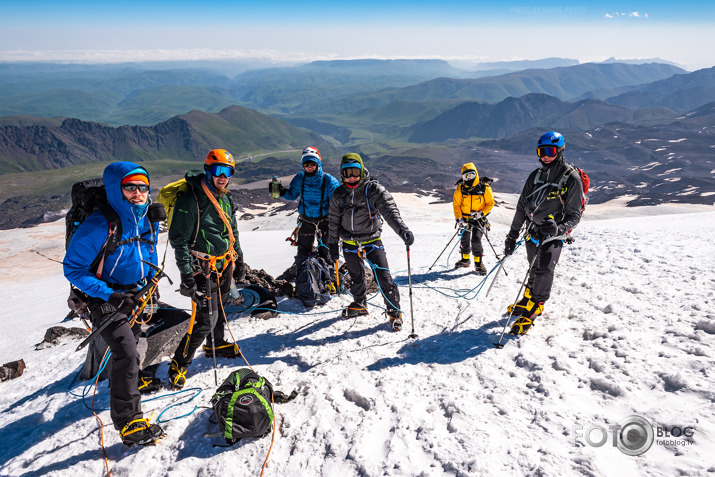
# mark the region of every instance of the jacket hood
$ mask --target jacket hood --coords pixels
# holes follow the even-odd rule
[[[479,183],[480,178],[478,172],[474,163],[469,162],[463,165],[461,169],[459,181],[456,183],[463,183],[467,187],[472,187]],[[468,171],[473,171],[476,175],[475,179],[468,182],[464,180],[461,176]]]
[[[142,173],[149,179],[149,175],[145,168],[134,163],[122,161],[113,163],[107,166],[103,173],[103,179],[107,195],[108,202],[117,213],[121,217],[128,220],[135,215],[134,206],[127,201],[124,196],[121,189],[121,180],[126,176],[131,174]]]
[[[476,175],[475,181],[473,182],[479,182],[479,175],[476,167],[473,162],[472,164],[471,162],[463,165],[461,169],[460,175],[462,175],[467,171],[474,171]]]
[[[315,155],[303,154],[302,157],[302,164],[311,161],[316,163],[317,167],[315,171],[312,175],[308,175],[305,170],[301,171],[308,177],[312,177],[316,176],[322,178],[323,172],[321,159]]]
[[[185,175],[186,182],[197,189],[201,189],[201,183],[206,175],[203,170],[189,170]]]
[[[364,165],[363,161],[360,155],[355,153],[348,153],[343,156],[341,160],[340,169],[342,172],[343,167],[352,164],[356,165],[352,167],[360,167],[361,171],[360,180],[358,183],[364,181],[365,177],[367,176],[367,172]],[[341,182],[345,183],[344,178],[341,171],[340,176]]]

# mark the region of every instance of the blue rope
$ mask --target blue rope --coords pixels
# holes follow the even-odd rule
[[[187,413],[164,420],[162,420],[162,416],[170,409],[190,402],[198,396],[203,390],[202,388],[196,387],[194,388],[190,388],[159,396],[147,399],[141,402],[144,403],[172,396],[174,396],[193,391],[196,391],[194,395],[185,400],[178,402],[167,407],[161,412],[157,418],[157,423],[163,423],[187,417],[194,413],[199,407],[195,405],[193,409]]]
[[[91,406],[87,404],[86,399],[87,395],[90,393],[91,389],[98,377],[104,370],[108,362],[111,355],[111,350],[108,350],[105,356],[100,364],[100,367],[96,375],[92,378],[88,384],[84,385],[81,395],[76,394],[72,391],[71,387],[75,382],[77,378],[81,373],[81,368],[76,374],[69,386],[67,392],[74,397],[78,397],[82,398],[83,405],[89,410],[93,410]],[[100,409],[98,412],[109,410],[108,407],[104,409]]]

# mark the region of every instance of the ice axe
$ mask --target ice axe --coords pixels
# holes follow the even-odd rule
[[[137,300],[141,299],[151,290],[157,286],[159,279],[166,277],[172,285],[173,283],[170,278],[158,266],[142,260],[142,263],[147,264],[157,272],[146,285],[134,294],[134,299]],[[125,316],[118,311],[116,311],[108,317],[97,327],[80,343],[76,349],[76,351],[80,351],[82,349],[93,340],[106,328],[113,322],[119,319],[120,317]]]

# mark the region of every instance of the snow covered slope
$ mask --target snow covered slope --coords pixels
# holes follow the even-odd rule
[[[396,194],[406,222],[415,232],[416,241],[411,250],[415,339],[407,338],[412,326],[407,285],[407,254],[399,238],[389,228],[383,233],[391,268],[400,288],[406,321],[402,333],[390,332],[378,296],[370,300],[370,316],[343,321],[338,310],[351,301],[348,295],[333,299],[325,307],[306,312],[297,300],[281,300],[279,308],[289,313],[268,321],[233,315],[229,324],[249,363],[284,393],[299,389],[298,399],[279,406],[275,439],[265,476],[613,475],[699,475],[715,471],[711,450],[715,449],[715,303],[714,208],[681,206],[625,209],[614,203],[590,207],[575,234],[576,240],[561,256],[551,300],[528,336],[507,339],[503,350],[493,347],[504,326],[506,305],[514,301],[527,266],[523,246],[508,259],[489,296],[484,297],[493,275],[484,282],[470,271],[451,269],[457,253],[447,251],[430,273],[428,269],[454,232],[450,204],[429,204],[429,199]],[[60,222],[34,228],[0,232],[4,260],[0,273],[0,297],[5,305],[4,331],[0,337],[0,363],[23,358],[28,365],[23,377],[0,383],[0,474],[79,476],[105,474],[97,422],[81,399],[66,393],[85,356],[75,352],[76,339],[35,352],[47,326],[58,324],[66,314],[67,286],[59,265],[35,253],[62,260],[64,225]],[[212,411],[205,408],[215,387],[211,360],[198,355],[189,371],[188,386],[204,389],[197,399],[164,412],[162,420],[183,415],[200,406],[193,414],[163,423],[167,436],[157,447],[129,449],[122,445],[106,410],[98,413],[105,424],[104,439],[112,476],[259,475],[271,438],[244,441],[231,448],[212,447],[223,440],[205,436],[219,431],[207,420]],[[285,242],[295,217],[261,217],[238,224],[248,264],[277,275],[289,265],[295,250]],[[601,448],[589,445],[583,435],[591,428],[590,442],[600,442],[600,431],[636,413],[658,427],[694,429],[690,440],[658,438],[647,453],[632,458],[613,446],[611,430]],[[491,242],[500,253],[513,210],[503,206],[493,212]],[[164,391],[143,404],[144,410],[160,412],[187,397]],[[187,308],[188,302],[164,281],[161,299]],[[239,360],[218,360],[220,380],[245,363]],[[95,409],[108,408],[107,382],[99,385]],[[497,261],[484,240],[487,269]],[[178,280],[170,249],[166,270]],[[157,375],[165,380],[169,362],[163,361]],[[515,197],[496,197],[513,205]],[[73,384],[76,395],[83,387]]]

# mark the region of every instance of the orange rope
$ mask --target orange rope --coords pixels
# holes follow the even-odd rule
[[[272,435],[271,444],[269,448],[268,453],[264,462],[260,476],[263,477],[263,475],[267,465],[272,448],[274,443],[276,431],[276,424],[277,416],[275,412],[273,393],[271,395],[271,408],[274,416],[273,423],[273,430]]]

